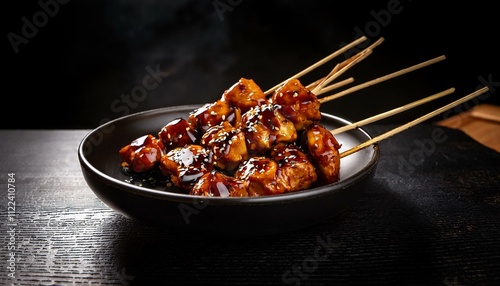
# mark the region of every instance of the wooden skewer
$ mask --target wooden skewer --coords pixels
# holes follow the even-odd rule
[[[393,109],[379,114],[359,121],[333,130],[330,132],[334,135],[350,130],[363,126],[399,113],[410,109],[417,106],[431,101],[453,93],[455,90],[454,88],[451,88],[427,97],[413,102]]]
[[[327,86],[328,90],[333,90],[348,84],[353,82],[355,78],[351,77],[350,78],[334,83]],[[321,95],[321,90],[320,93]]]
[[[488,87],[484,87],[460,99],[446,105],[427,114],[416,119],[401,126],[395,128],[378,136],[364,142],[344,152],[340,153],[340,157],[342,158],[361,150],[373,144],[377,143],[394,135],[410,128],[441,113],[465,102],[475,97],[488,91]]]
[[[332,85],[326,86],[328,84],[335,79],[341,75],[353,66],[366,58],[372,53],[372,50],[367,50],[365,53],[360,56],[357,60],[350,63],[337,71],[336,71],[326,80],[322,83],[320,85],[320,89],[317,88],[312,92],[316,95],[320,95],[330,91],[333,90]]]
[[[279,87],[281,86],[287,81],[294,78],[298,78],[306,74],[320,66],[336,57],[346,51],[354,47],[368,38],[364,36],[363,36],[348,44],[331,54],[312,65],[300,72],[294,75],[288,79],[282,82],[271,88],[265,92],[265,96],[270,94]]]
[[[328,90],[333,90],[346,85],[353,82],[355,78],[351,77],[346,79],[335,83],[327,86]],[[307,89],[311,90],[315,87],[314,86],[319,84],[319,82],[323,79],[319,80],[306,86]]]
[[[429,60],[413,66],[406,68],[390,74],[383,76],[367,82],[357,85],[345,90],[335,94],[328,96],[319,99],[320,103],[324,103],[343,96],[368,87],[379,83],[402,75],[419,69],[431,65],[447,58],[443,55],[430,60]]]
[[[337,64],[333,70],[312,90],[312,93],[316,95],[320,94],[320,93],[324,87],[337,78],[353,66],[358,63],[372,54],[373,50],[370,49],[363,51],[363,53],[357,54],[355,59],[350,58],[348,63],[344,64],[344,63]]]
[[[353,66],[366,58],[373,52],[374,48],[382,44],[385,38],[381,37],[381,38],[371,45],[365,49],[341,63],[337,64],[329,75],[326,76],[323,81],[321,81],[319,85],[315,87],[312,91],[314,94],[319,95],[331,90],[332,89],[325,90],[324,87],[344,73]]]

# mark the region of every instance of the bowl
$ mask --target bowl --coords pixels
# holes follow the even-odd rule
[[[184,105],[151,110],[128,115],[108,122],[89,132],[82,140],[78,147],[78,156],[84,178],[90,188],[100,200],[118,213],[146,224],[164,228],[181,229],[201,233],[211,233],[219,235],[237,235],[252,236],[269,235],[297,230],[316,224],[340,214],[359,199],[367,189],[375,173],[380,154],[378,143],[341,159],[340,180],[335,183],[296,192],[269,196],[235,198],[209,197],[195,196],[187,194],[176,187],[150,187],[129,183],[130,178],[121,168],[121,159],[118,153],[119,149],[142,135],[149,134],[157,135],[159,130],[168,122],[179,117],[187,118],[188,114],[201,105]],[[334,136],[342,146],[340,151],[348,149],[372,138],[365,130],[358,128]],[[350,124],[348,120],[322,112],[321,124],[330,130]]]

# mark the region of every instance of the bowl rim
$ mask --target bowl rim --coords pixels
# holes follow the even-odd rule
[[[94,166],[87,160],[84,148],[88,140],[96,133],[103,129],[120,121],[147,114],[163,113],[168,111],[186,108],[193,109],[202,106],[199,104],[194,105],[183,105],[158,108],[138,112],[126,115],[109,121],[93,129],[83,137],[78,146],[78,158],[81,166],[95,178],[111,187],[137,195],[158,199],[182,203],[191,203],[196,202],[217,205],[244,205],[267,204],[294,202],[300,200],[305,200],[332,193],[338,192],[361,180],[370,174],[375,169],[380,157],[379,143],[374,143],[367,148],[373,148],[373,154],[368,164],[359,171],[352,175],[337,182],[308,189],[288,193],[265,196],[251,197],[212,197],[198,196],[148,188],[131,184],[113,177],[103,172]],[[327,113],[321,112],[322,116],[328,117],[333,120],[346,124],[351,124],[351,122],[343,118]],[[361,127],[354,129],[360,132],[369,139],[373,137]]]

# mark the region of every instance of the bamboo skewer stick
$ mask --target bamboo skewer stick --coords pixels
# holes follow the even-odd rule
[[[385,39],[382,37],[374,43],[365,49],[341,63],[337,64],[329,75],[326,76],[323,81],[321,81],[319,85],[315,87],[312,91],[314,94],[319,95],[324,93],[330,90],[325,90],[324,87],[344,73],[353,66],[368,57],[373,52],[374,48],[382,44]]]
[[[484,87],[460,99],[446,105],[431,112],[416,119],[382,134],[341,153],[340,154],[341,158],[345,157],[368,147],[373,144],[377,143],[394,135],[410,128],[441,113],[465,102],[475,97],[488,91],[488,87]]]
[[[359,121],[333,130],[330,132],[334,135],[350,130],[363,126],[399,113],[410,109],[420,105],[453,93],[455,90],[454,88],[451,88],[427,97],[413,102],[393,109],[379,114]]]
[[[351,77],[346,79],[335,83],[330,85],[327,87],[326,88],[336,89],[340,87],[348,84],[353,82],[355,78]],[[320,79],[306,86],[307,89],[311,90],[316,86],[322,81],[325,79],[323,78]]]
[[[344,80],[331,84],[326,87],[330,91],[338,88],[353,82],[354,80],[354,78],[352,77],[349,78]],[[320,93],[318,94],[321,94],[321,90]]]
[[[331,82],[337,78],[353,66],[366,58],[370,55],[372,54],[373,50],[369,49],[368,49],[359,54],[356,55],[354,59],[350,58],[348,62],[344,64],[345,63],[337,64],[335,67],[317,86],[312,90],[312,93],[317,95],[321,92],[325,85],[327,85]]]
[[[338,56],[344,52],[354,47],[368,38],[364,36],[362,36],[356,40],[344,46],[338,50],[324,58],[312,65],[300,72],[294,75],[288,79],[280,83],[266,91],[264,94],[267,95],[271,94],[272,92],[282,85],[287,81],[294,78],[298,78],[306,74],[327,62]]]
[[[355,86],[335,94],[328,96],[319,99],[320,103],[322,103],[333,100],[348,94],[371,86],[402,75],[419,69],[431,65],[447,58],[443,55],[424,62],[395,72],[375,79]]]

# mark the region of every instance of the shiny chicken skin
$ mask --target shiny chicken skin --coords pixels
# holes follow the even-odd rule
[[[318,123],[314,123],[308,126],[303,134],[302,139],[304,145],[307,150],[307,154],[309,155],[317,170],[318,176],[318,181],[322,184],[327,184],[337,182],[340,176],[340,157],[339,150],[341,146],[331,132]]]
[[[231,105],[227,102],[222,100],[217,101],[212,103],[208,103],[198,108],[189,114],[188,119],[189,125],[193,128],[203,134],[209,127],[215,126],[227,121],[233,126],[238,127],[241,121],[242,112],[239,108]]]
[[[301,131],[306,127],[314,122],[321,120],[320,103],[315,94],[301,84],[301,82],[297,79],[293,79],[288,81],[282,86],[277,89],[273,94],[270,101],[275,104],[280,106],[280,112],[288,119],[293,122],[297,131]]]
[[[225,174],[214,170],[210,172],[203,175],[194,185],[191,189],[189,194],[192,195],[202,196],[217,197],[248,197],[247,183],[234,177]]]
[[[210,151],[200,145],[190,144],[183,147],[178,147],[171,150],[162,156],[160,161],[159,168],[162,173],[169,178],[175,186],[188,190],[205,174],[211,171],[213,167],[212,157]]]
[[[290,192],[307,189],[316,182],[318,177],[314,166],[311,162],[306,154],[295,144],[278,143],[272,150],[270,156],[272,159],[278,163],[278,171],[275,178],[278,185],[281,185],[285,192]]]
[[[285,192],[283,185],[279,184],[276,179],[279,167],[278,163],[268,157],[262,156],[255,156],[257,157],[252,157],[248,160],[242,163],[236,171],[234,177],[247,183],[248,185],[248,196],[260,196],[280,194]]]
[[[252,155],[260,155],[264,154],[270,150],[274,144],[281,142],[294,142],[298,137],[294,124],[280,113],[277,106],[270,104],[254,107],[242,115],[242,129],[245,133],[248,148]]]
[[[222,170],[232,173],[237,166],[249,158],[248,152],[247,150],[245,136],[243,132],[238,128],[233,127],[229,122],[222,122],[221,124],[210,128],[204,133],[200,141],[200,144],[212,152],[214,166]]]
[[[267,99],[265,94],[261,89],[252,79],[240,78],[240,80],[223,93],[222,100],[227,102],[231,105],[239,108],[243,113],[247,111],[251,108],[257,106],[267,103]]]
[[[178,118],[173,120],[168,123],[159,131],[158,136],[161,140],[167,152],[168,151],[178,147],[182,147],[186,145],[196,143],[199,139],[200,135],[198,131],[191,127],[188,121],[182,118]]]
[[[161,158],[164,147],[161,141],[152,135],[148,134],[140,137],[134,140],[129,144],[123,147],[119,150],[119,154],[121,157],[125,165],[130,167],[132,171],[140,173],[149,171],[158,165]]]

